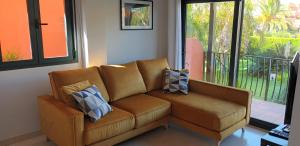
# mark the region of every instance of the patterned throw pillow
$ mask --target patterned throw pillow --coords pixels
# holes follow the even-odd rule
[[[87,80],[86,81],[82,81],[77,83],[65,86],[62,87],[62,91],[63,90],[65,94],[70,95],[74,93],[74,92],[78,92],[91,86],[93,85]]]
[[[78,92],[91,86],[93,85],[87,80],[86,81],[82,81],[77,83],[65,86],[62,87],[63,93],[64,93],[62,97],[61,97],[64,103],[66,103],[66,104],[75,108],[78,108],[77,104],[73,96],[72,95],[73,93]]]
[[[184,94],[188,94],[188,87],[189,75],[189,71],[185,69],[181,70],[176,70],[166,69],[164,78],[165,80],[163,89],[169,92],[179,92],[177,91],[184,93]]]
[[[102,96],[98,89],[95,85],[85,89],[78,92],[73,93],[72,95],[75,99],[77,102],[79,107],[85,114],[89,116],[92,121],[94,122],[98,120],[102,117],[108,113],[112,111],[112,108]]]

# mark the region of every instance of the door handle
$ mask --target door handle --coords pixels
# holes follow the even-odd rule
[[[39,26],[45,26],[49,24],[47,23],[43,23],[38,20],[35,20],[35,28],[38,29],[41,27]]]
[[[48,25],[48,23],[39,23],[39,25]]]

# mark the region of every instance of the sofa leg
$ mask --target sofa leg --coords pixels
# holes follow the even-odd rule
[[[242,133],[245,133],[245,128],[240,129],[242,130]]]
[[[217,141],[216,144],[216,146],[221,146],[221,141]]]
[[[46,138],[46,142],[50,142],[51,141],[47,136]]]
[[[164,123],[164,127],[167,131],[169,128],[169,124],[167,122],[165,125]]]

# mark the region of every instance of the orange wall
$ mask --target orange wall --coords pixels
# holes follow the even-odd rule
[[[3,56],[9,52],[12,53],[17,54],[20,59],[31,59],[31,45],[29,35],[27,11],[26,0],[1,0],[0,5],[0,39],[2,52]]]
[[[17,55],[19,59],[17,60],[27,60],[32,58],[31,44],[30,39],[30,35],[28,21],[27,7],[26,0],[0,0],[0,21],[1,19],[0,28],[0,38],[2,53],[4,57],[8,53],[13,53]],[[68,52],[67,53],[66,36],[65,31],[64,0],[40,0],[40,7],[42,22],[50,24],[42,27],[43,42],[44,54],[45,58],[49,58],[59,56],[67,56]]]
[[[65,19],[65,15],[64,0],[39,0],[40,4],[41,21],[49,24],[46,26],[42,26],[44,55],[46,57],[44,58],[60,57],[64,57],[68,55],[66,42]]]
[[[203,79],[203,75],[204,53],[203,48],[200,42],[200,41],[195,38],[187,38],[186,41],[186,49],[185,68],[189,70],[190,74],[190,77],[193,79],[201,80]]]

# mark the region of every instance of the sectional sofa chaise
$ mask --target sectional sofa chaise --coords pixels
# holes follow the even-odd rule
[[[249,121],[251,98],[251,94],[247,91],[229,87],[222,86],[200,81],[192,80],[189,81],[189,95],[177,93],[167,93],[162,90],[163,72],[168,66],[167,59],[157,59],[155,60],[143,60],[121,65],[104,65],[100,67],[93,67],[82,69],[63,71],[57,71],[49,73],[50,80],[53,94],[38,97],[38,103],[40,116],[41,130],[47,137],[50,140],[60,146],[111,146],[155,128],[162,126],[168,127],[168,123],[171,122],[204,135],[212,138],[216,140],[216,145],[219,146],[222,140],[237,130],[246,126]],[[87,80],[98,87],[101,93],[114,110],[96,122],[92,122],[86,119],[82,112],[72,105],[72,101],[68,99],[62,89],[63,86],[64,86]]]

